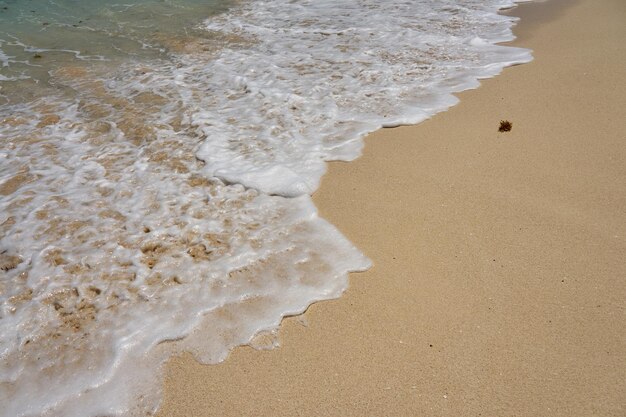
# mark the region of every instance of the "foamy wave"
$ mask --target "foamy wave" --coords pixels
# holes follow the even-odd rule
[[[2,239],[0,249],[0,265],[3,271],[0,339],[2,390],[3,416],[36,415],[51,407],[53,416],[120,414],[142,394],[152,392],[153,398],[145,404],[153,408],[159,396],[147,386],[162,361],[176,349],[192,350],[204,362],[220,362],[231,347],[248,342],[257,331],[277,325],[284,314],[297,313],[314,301],[336,297],[345,289],[347,271],[365,269],[368,261],[332,227],[318,217],[308,195],[295,200],[269,196],[199,175],[201,164],[190,151],[199,138],[174,132],[169,124],[154,127],[144,114],[161,115],[152,106],[158,97],[137,94],[130,99],[108,94],[99,82],[92,86],[87,75],[76,103],[63,109],[51,99],[20,109],[14,108],[11,116],[4,117],[5,134],[10,138],[0,179]],[[200,342],[185,341],[155,357],[148,353],[162,341],[183,339],[201,322],[208,328]],[[74,401],[79,392],[82,398],[120,398],[120,402]],[[75,82],[82,72],[72,71],[64,76]],[[37,116],[44,109],[50,113]]]
[[[363,135],[381,127],[417,123],[457,102],[452,93],[478,86],[477,79],[493,76],[506,66],[529,61],[531,57],[529,50],[493,45],[513,38],[510,28],[514,19],[496,14],[497,9],[513,3],[504,1],[437,1],[399,2],[313,0],[296,2],[252,2],[237,10],[206,22],[209,30],[236,36],[249,41],[244,48],[226,48],[213,59],[199,63],[192,58],[176,73],[181,85],[204,85],[205,94],[192,120],[208,136],[196,155],[207,162],[206,173],[232,182],[241,183],[268,193],[290,196],[310,193],[317,188],[327,160],[352,160],[360,154]]]
[[[275,328],[284,315],[302,312],[312,302],[339,296],[347,284],[347,272],[366,269],[370,262],[330,224],[319,218],[309,196],[318,186],[328,160],[351,160],[360,154],[363,134],[381,127],[418,122],[458,101],[451,93],[478,86],[478,79],[497,74],[504,66],[531,60],[528,50],[493,45],[511,38],[512,18],[496,15],[496,9],[513,4],[505,1],[422,1],[418,2],[292,1],[248,2],[206,22],[203,38],[167,39],[173,53],[168,60],[144,59],[112,68],[105,62],[75,61],[46,70],[51,82],[30,92],[34,84],[13,84],[3,92],[11,103],[24,96],[27,100],[0,108],[0,275],[0,416],[57,415],[67,416],[144,414],[157,406],[161,395],[153,383],[163,361],[175,352],[191,351],[201,362],[221,362],[232,347],[249,342],[258,331]]]

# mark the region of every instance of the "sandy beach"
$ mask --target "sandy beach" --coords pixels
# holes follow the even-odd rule
[[[622,416],[626,415],[626,69],[626,3],[622,0],[553,0],[545,3],[525,4],[507,12],[522,18],[513,45],[532,48],[534,62],[509,68],[498,77],[482,81],[481,88],[461,93],[459,105],[418,125],[381,130],[367,137],[363,157],[352,163],[332,163],[314,199],[322,216],[335,225],[374,262],[372,270],[351,276],[350,287],[341,299],[312,305],[303,316],[285,319],[280,331],[281,347],[267,352],[238,347],[222,365],[201,366],[189,354],[171,360],[167,366],[164,401],[159,416]],[[497,128],[502,119],[512,121],[512,131],[501,133]]]

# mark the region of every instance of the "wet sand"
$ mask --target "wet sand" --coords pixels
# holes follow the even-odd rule
[[[170,360],[165,381],[165,399],[159,416],[622,416],[626,414],[626,110],[626,3],[622,0],[555,0],[546,3],[526,4],[508,12],[522,17],[514,44],[535,50],[533,63],[508,68],[500,76],[484,81],[480,88],[460,94],[461,104],[419,125],[378,131],[367,138],[364,156],[353,163],[333,163],[314,197],[322,216],[334,224],[374,261],[374,267],[366,273],[352,275],[350,287],[341,299],[312,305],[304,316],[284,320],[280,333],[282,347],[268,352],[239,347],[220,366],[200,366],[188,355]],[[512,121],[512,132],[497,132],[501,119]]]

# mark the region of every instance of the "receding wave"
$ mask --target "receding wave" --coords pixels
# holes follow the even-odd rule
[[[437,0],[375,2],[363,0],[271,1],[233,4],[188,31],[176,26],[165,35],[124,29],[128,24],[89,26],[100,37],[117,35],[118,48],[93,50],[82,44],[44,48],[45,39],[5,33],[0,41],[0,95],[5,102],[0,109],[0,400],[3,416],[141,415],[155,410],[160,400],[159,375],[162,363],[173,354],[188,350],[204,363],[218,363],[234,346],[249,343],[257,332],[275,329],[283,316],[303,312],[312,302],[338,297],[347,286],[347,272],[368,269],[369,261],[332,226],[318,217],[309,195],[316,190],[328,160],[350,160],[359,156],[364,134],[384,126],[416,123],[457,102],[452,93],[477,86],[480,78],[493,76],[506,66],[531,60],[529,50],[495,45],[510,38],[514,19],[495,13],[511,1]],[[80,30],[79,25],[51,21],[57,32]]]

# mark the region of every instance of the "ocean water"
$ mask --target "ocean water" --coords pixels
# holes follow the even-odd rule
[[[347,272],[367,270],[370,260],[318,214],[309,196],[317,189],[327,161],[358,158],[364,134],[380,128],[419,122],[457,103],[452,93],[479,86],[479,79],[496,75],[506,66],[531,61],[530,51],[496,44],[513,39],[514,18],[497,14],[498,9],[514,5],[510,0],[306,0],[230,1],[215,0],[43,1],[0,0],[0,405],[0,416],[90,416],[145,415],[157,410],[160,399],[162,363],[173,354],[188,351],[204,363],[220,363],[234,346],[251,343],[261,348],[275,345],[254,343],[255,334],[274,331],[284,316],[302,313],[312,302],[339,297],[347,285]]]

